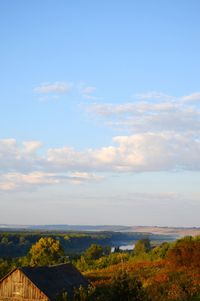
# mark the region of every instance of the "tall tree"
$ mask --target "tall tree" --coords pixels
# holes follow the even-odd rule
[[[32,246],[29,252],[30,258],[30,265],[33,266],[41,266],[55,264],[61,262],[64,256],[64,251],[60,244],[60,242],[50,237],[45,237],[43,238],[42,238]]]

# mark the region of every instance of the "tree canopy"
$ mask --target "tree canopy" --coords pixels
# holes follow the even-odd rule
[[[136,255],[140,255],[139,254],[148,252],[151,248],[150,241],[148,238],[143,238],[145,239],[141,239],[137,241],[135,245],[134,252]]]
[[[42,238],[32,246],[29,252],[30,260],[30,265],[33,266],[37,266],[50,265],[55,264],[61,262],[62,259],[64,255],[64,251],[60,244],[59,240],[56,240],[50,237],[46,237]]]
[[[86,260],[93,260],[98,259],[103,255],[104,251],[103,247],[99,245],[95,244],[93,244],[85,251],[84,256]]]

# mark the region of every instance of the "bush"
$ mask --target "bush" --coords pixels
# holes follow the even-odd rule
[[[147,300],[147,297],[145,292],[140,281],[132,276],[129,275],[127,271],[125,271],[121,270],[114,275],[111,281],[110,288],[110,292],[109,301],[143,301]]]

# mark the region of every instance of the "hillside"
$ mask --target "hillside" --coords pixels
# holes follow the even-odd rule
[[[46,225],[26,225],[4,224],[0,224],[0,231],[13,231],[17,230],[17,231],[21,230],[28,231],[60,231],[58,232],[64,231],[97,232],[105,231],[114,232],[145,233],[149,234],[162,235],[170,236],[175,238],[187,236],[188,235],[193,236],[200,235],[200,227],[170,227],[148,226],[135,226],[113,225],[76,225],[60,224],[56,225],[52,224]]]

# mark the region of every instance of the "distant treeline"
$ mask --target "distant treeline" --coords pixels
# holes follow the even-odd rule
[[[140,239],[149,236],[145,233],[132,233],[110,232],[71,232],[60,233],[56,232],[20,232],[0,232],[0,258],[13,258],[25,256],[30,249],[32,245],[36,243],[40,238],[49,236],[57,240],[59,240],[66,254],[79,253],[83,252],[86,249],[92,244],[98,244],[102,246],[114,246],[129,242],[130,241],[136,241]],[[149,239],[160,240],[166,239],[166,237],[162,236],[151,235]]]

